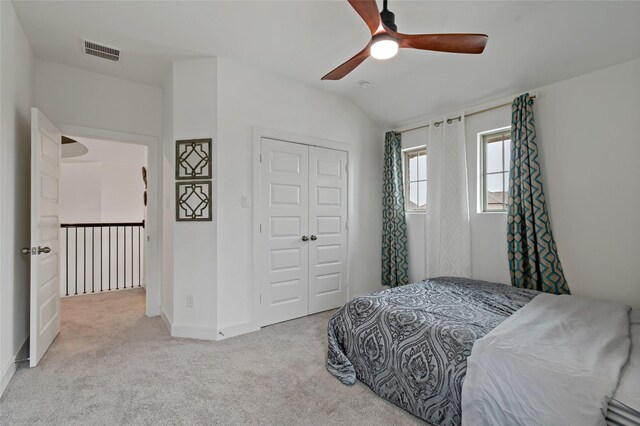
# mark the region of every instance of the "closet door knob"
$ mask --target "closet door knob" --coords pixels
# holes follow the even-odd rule
[[[317,237],[315,235],[311,235],[310,239],[313,241],[317,240]]]
[[[302,236],[302,241],[306,242],[307,241],[310,239],[305,235]]]

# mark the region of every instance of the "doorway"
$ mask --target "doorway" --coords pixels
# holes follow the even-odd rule
[[[160,265],[159,254],[161,241],[157,232],[160,215],[158,210],[162,205],[159,200],[160,152],[158,138],[154,137],[72,125],[59,125],[61,133],[76,139],[80,138],[139,146],[145,147],[147,154],[147,185],[146,189],[147,197],[146,213],[143,234],[146,238],[143,242],[142,274],[144,278],[145,292],[145,312],[147,316],[156,316],[160,314]]]
[[[59,213],[60,225],[60,297],[69,297],[123,290],[144,289],[146,284],[145,265],[146,246],[145,224],[147,220],[147,179],[148,159],[147,146],[81,137],[63,136],[61,152]]]
[[[84,214],[99,211],[99,222],[68,223],[60,218],[62,143],[65,139],[70,148],[65,158],[85,157],[90,152],[86,145],[109,146],[104,154],[120,160],[128,154],[114,149],[114,143],[122,142],[142,146],[143,164],[148,164],[147,173],[140,167],[140,179],[147,178],[146,192],[148,201],[140,222],[109,222],[107,228],[114,224],[117,244],[122,231],[123,247],[122,276],[125,280],[128,276],[125,268],[128,261],[125,250],[128,245],[130,258],[129,273],[135,271],[137,247],[138,288],[133,289],[135,272],[128,284],[132,291],[143,292],[141,300],[146,301],[146,309],[142,303],[140,312],[150,316],[159,314],[160,294],[158,264],[158,239],[154,237],[158,218],[157,186],[158,180],[158,138],[66,125],[57,127],[37,108],[31,107],[31,178],[30,247],[24,247],[20,252],[30,256],[30,298],[29,366],[35,367],[61,330],[61,294],[71,296],[71,264],[73,259],[74,286],[72,294],[88,294],[90,283],[92,293],[104,288],[104,271],[98,268],[113,251],[107,247],[113,241],[110,235],[107,239],[105,256],[103,211],[102,206],[104,188],[89,187],[90,191],[81,191],[81,186],[91,182],[101,184],[104,179],[104,163],[87,175],[71,170],[76,186],[70,189],[76,204],[87,199],[96,201],[95,193],[99,193],[98,202],[70,210],[75,214]],[[109,166],[106,175],[120,182],[116,191],[129,186],[134,179]],[[120,277],[119,255],[116,254],[115,277]],[[112,282],[108,275],[114,268],[107,264],[107,291]],[[111,216],[123,213],[124,208],[111,209]],[[113,201],[107,197],[106,205],[113,207]],[[135,229],[138,225],[138,241],[134,239]],[[69,257],[70,247],[74,247],[73,258]],[[61,281],[61,272],[63,263],[65,276]],[[69,237],[69,229],[74,232],[72,241]],[[79,253],[82,246],[82,269]],[[84,138],[84,144],[73,138]],[[147,286],[146,291],[141,288],[144,282]],[[96,164],[105,158],[96,158]],[[61,251],[61,240],[65,245]],[[119,291],[119,280],[115,288]],[[129,235],[125,232],[129,225]]]

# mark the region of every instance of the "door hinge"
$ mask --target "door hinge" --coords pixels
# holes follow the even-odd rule
[[[260,223],[259,228],[259,232],[262,233],[262,226]]]
[[[348,230],[348,221],[345,221],[345,229]]]
[[[262,303],[262,294],[260,294],[260,303]]]
[[[259,162],[262,163],[262,154],[260,154],[259,157]]]
[[[347,162],[346,161],[345,167],[345,171],[347,174],[349,170],[348,167],[349,163]]]

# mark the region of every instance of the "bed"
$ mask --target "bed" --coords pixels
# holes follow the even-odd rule
[[[607,424],[614,426],[621,425],[635,425],[640,426],[640,311],[634,309],[630,315],[630,322],[631,348],[628,361],[622,370],[621,375],[620,382],[608,406],[607,414],[606,418]]]
[[[475,409],[466,409],[463,417],[463,387],[468,371],[468,361],[473,349],[484,346],[494,351],[485,351],[486,356],[478,349],[471,359],[476,379],[484,369],[496,368],[494,375],[504,376],[503,359],[506,366],[514,350],[495,351],[496,347],[509,348],[510,338],[521,336],[522,322],[528,326],[533,336],[543,336],[557,331],[543,325],[549,322],[537,321],[543,330],[536,330],[536,321],[528,323],[546,299],[565,302],[574,296],[542,296],[539,303],[529,303],[542,293],[501,284],[458,278],[440,277],[355,298],[336,312],[329,321],[327,370],[344,384],[352,384],[359,380],[371,388],[376,394],[433,425],[502,424],[483,420],[512,403],[517,410],[523,396],[488,380],[467,380],[465,391],[467,405]],[[628,321],[625,347],[624,321],[625,309],[619,304],[615,316],[605,310],[592,319],[604,328],[610,319],[617,322],[612,327],[622,329],[612,337],[603,337],[597,345],[585,350],[599,354],[617,348],[606,361],[612,366],[603,377],[603,389],[617,383],[623,364],[628,360]],[[529,361],[526,356],[514,371],[523,372],[522,381],[538,367],[533,355]],[[604,399],[604,409],[590,411],[590,415],[599,414],[596,424],[603,424],[607,399],[599,396],[582,404],[593,404]],[[592,360],[585,360],[585,366],[569,364],[568,368],[594,368]],[[563,306],[549,308],[548,315],[562,315]],[[533,345],[531,352],[547,345]],[[508,398],[493,406],[506,393]],[[581,308],[583,313],[593,301],[585,301],[587,308]],[[533,411],[533,418],[544,415]],[[483,404],[486,399],[493,400],[488,404]],[[574,362],[567,356],[566,363]],[[614,388],[605,392],[613,393]]]

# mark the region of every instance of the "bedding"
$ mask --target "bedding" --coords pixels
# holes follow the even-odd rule
[[[484,336],[538,295],[537,291],[521,289],[501,284],[457,278],[441,277],[382,291],[352,299],[332,316],[328,325],[328,351],[327,370],[345,384],[354,384],[357,378],[382,397],[434,425],[457,425],[461,423],[461,394],[467,366],[467,359],[476,340]]]
[[[480,425],[604,425],[608,403],[619,382],[621,371],[629,356],[629,307],[621,304],[566,295],[556,296],[542,293],[474,344],[471,354],[467,361],[467,372],[462,391],[462,424],[466,426]]]
[[[640,425],[640,310],[633,309],[630,314],[630,327],[631,347],[628,362],[622,370],[619,384],[608,407],[606,420],[609,425]]]

